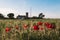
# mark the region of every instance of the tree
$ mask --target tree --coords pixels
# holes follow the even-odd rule
[[[4,18],[3,14],[0,13],[0,19],[3,19]]]
[[[44,14],[42,12],[41,14],[40,12],[39,17]]]
[[[42,14],[44,13],[40,13],[39,16],[40,20],[41,18],[42,20],[45,15]]]
[[[14,13],[10,13],[6,15],[11,19],[14,19]]]

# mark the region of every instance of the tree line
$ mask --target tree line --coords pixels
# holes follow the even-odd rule
[[[19,14],[16,18],[14,18],[14,13],[11,13],[7,14],[8,18],[6,17],[4,17],[4,15],[0,13],[0,19],[15,19],[19,19],[18,16],[19,18]],[[36,16],[31,17],[27,17],[26,19],[30,18],[31,19],[35,19],[33,18],[38,19],[43,19],[44,16],[46,16],[42,14],[44,13],[40,13],[37,18]]]
[[[0,13],[0,19],[14,19],[14,13],[11,13],[7,14],[8,18],[6,17],[4,17],[4,15]]]

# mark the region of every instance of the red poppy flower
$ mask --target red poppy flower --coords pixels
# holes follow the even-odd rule
[[[28,27],[25,23],[23,27],[24,29],[28,29],[26,28]]]
[[[52,26],[54,25],[50,24],[46,27],[49,28],[50,28],[50,29],[54,27]]]
[[[46,26],[49,26],[51,24],[47,22],[43,24]]]
[[[37,25],[42,25],[43,23],[42,22],[38,22]]]
[[[39,30],[38,26],[36,25],[33,26],[34,30]]]
[[[19,29],[19,26],[16,26],[16,29]]]
[[[6,27],[5,31],[8,32],[11,30],[10,28]]]
[[[41,27],[40,30],[41,30],[45,29]]]
[[[51,23],[52,29],[55,29],[56,28],[56,24],[55,23]]]
[[[53,26],[51,23],[46,22],[44,25],[48,28],[50,29],[54,27]]]

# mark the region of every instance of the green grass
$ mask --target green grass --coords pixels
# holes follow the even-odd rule
[[[0,22],[0,40],[60,40],[60,19],[32,19],[22,20],[18,19],[20,20],[16,19],[17,20],[9,19],[10,20],[4,19],[6,20],[1,19]],[[54,29],[45,29],[42,31],[38,30],[38,31],[33,30],[32,27],[30,30],[30,26],[31,28],[35,22],[36,23],[40,21],[44,23],[47,22],[51,23],[55,23],[56,24],[56,28]],[[12,27],[11,31],[10,32],[6,33],[5,28],[7,27]],[[23,24],[29,24],[28,29],[26,30],[23,29]],[[19,27],[18,31],[15,27],[15,25],[18,25]],[[43,23],[42,27],[45,27]]]

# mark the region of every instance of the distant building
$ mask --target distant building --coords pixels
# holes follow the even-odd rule
[[[38,19],[38,17],[37,16],[33,16],[32,19]]]
[[[19,15],[18,14],[17,19],[28,19],[28,12],[26,12],[26,15]]]
[[[28,19],[28,12],[26,12],[26,19]]]
[[[20,15],[19,16],[18,14],[17,19],[25,19],[26,16]]]
[[[18,14],[17,19],[43,19],[43,17],[46,16],[42,14],[44,13],[40,13],[38,17],[37,16],[29,17],[28,16],[28,12],[26,12],[26,15],[19,15]]]

